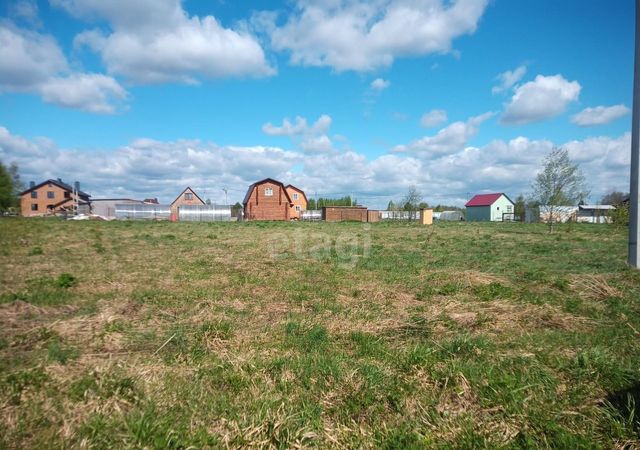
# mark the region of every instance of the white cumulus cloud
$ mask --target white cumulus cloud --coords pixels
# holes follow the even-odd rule
[[[620,104],[607,107],[605,106],[590,107],[586,108],[572,117],[571,121],[575,124],[582,127],[586,127],[606,124],[618,119],[630,113],[631,110],[623,104]]]
[[[534,80],[517,87],[511,100],[506,106],[500,121],[504,124],[517,125],[541,121],[562,114],[569,104],[578,100],[581,89],[581,85],[576,81],[568,81],[560,74],[552,76],[537,75]]]
[[[44,101],[66,107],[81,109],[91,112],[109,114],[116,112],[116,108],[111,100],[125,100],[127,96],[126,92],[113,78],[99,74],[80,74],[76,73],[66,77],[51,78],[40,86],[40,91]]]
[[[291,138],[293,142],[303,150],[309,152],[330,152],[334,151],[333,145],[331,140],[327,134],[332,123],[332,119],[329,115],[323,114],[313,124],[308,125],[306,118],[297,116],[293,123],[287,118],[283,119],[282,125],[279,126],[268,123],[263,125],[262,129],[265,134],[273,136],[287,136]]]
[[[467,145],[468,141],[476,135],[481,124],[495,115],[492,111],[470,118],[466,122],[460,121],[455,122],[442,129],[435,136],[426,136],[412,142],[407,145],[398,145],[392,150],[397,153],[409,152],[417,155],[423,158],[430,158],[434,156],[449,154],[462,150]]]
[[[114,78],[100,74],[73,71],[62,51],[53,37],[29,30],[19,28],[9,23],[0,23],[0,91],[33,93],[41,96],[43,101],[60,106],[78,109],[96,113],[115,113],[128,94],[125,90]]]
[[[263,49],[256,39],[245,30],[226,28],[213,16],[189,16],[179,0],[148,0],[133,2],[126,0],[52,0],[52,3],[64,9],[74,16],[87,20],[105,20],[111,29],[106,33],[95,29],[85,31],[76,36],[75,45],[79,49],[84,43],[92,50],[98,52],[109,73],[123,76],[135,83],[156,83],[171,82],[198,83],[202,78],[251,77],[274,75],[275,70],[267,63]]]
[[[489,1],[483,0],[457,0],[453,1],[435,0],[410,1],[406,0],[334,0],[322,2],[299,0],[294,10],[283,25],[278,24],[274,15],[260,15],[256,21],[270,35],[272,47],[276,50],[290,52],[290,63],[308,66],[328,66],[340,71],[350,70],[366,71],[389,66],[399,57],[451,52],[452,41],[460,36],[474,33]]]
[[[439,109],[435,109],[423,114],[420,120],[420,125],[425,128],[429,128],[438,126],[446,123],[448,119],[446,111]]]
[[[373,90],[380,91],[386,89],[391,85],[390,81],[382,79],[383,78],[377,78],[371,82],[370,86]]]

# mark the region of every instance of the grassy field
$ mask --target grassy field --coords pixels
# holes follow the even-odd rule
[[[640,448],[640,423],[635,404],[640,398],[640,272],[625,268],[626,230],[598,224],[565,227],[550,235],[543,225],[448,223],[425,227],[409,224],[361,224],[69,222],[54,220],[1,219],[0,224],[0,448],[234,448],[238,447],[427,448]]]

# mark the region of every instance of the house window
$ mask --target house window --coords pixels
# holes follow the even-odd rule
[[[302,210],[300,205],[296,205],[295,208],[296,211],[299,212]]]
[[[293,200],[298,200],[299,196],[299,194],[297,193],[293,193]]]
[[[31,211],[37,211],[38,209],[38,204],[31,204]]]
[[[47,198],[50,199],[54,199],[55,197],[55,193],[52,191],[47,191]]]
[[[70,199],[70,193],[69,191],[65,191],[64,194],[64,198],[68,199],[69,197]]]
[[[508,213],[512,212],[513,207],[511,206],[513,205],[507,205],[507,211]]]
[[[37,199],[37,193],[38,195],[37,191],[31,191],[31,198]]]
[[[193,198],[193,194],[191,193],[185,193],[185,200],[192,200]]]
[[[271,187],[267,187],[266,189],[265,187],[264,194],[266,196],[273,196],[273,189]]]
[[[499,211],[500,209],[499,205],[496,209]]]

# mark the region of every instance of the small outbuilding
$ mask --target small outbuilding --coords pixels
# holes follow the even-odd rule
[[[611,222],[610,213],[616,209],[614,205],[579,205],[576,219],[578,222],[595,223],[607,223]]]
[[[475,196],[465,204],[466,210],[465,217],[467,221],[494,221],[498,222],[514,220],[514,212],[515,204],[505,193],[492,193],[490,194],[479,194]]]

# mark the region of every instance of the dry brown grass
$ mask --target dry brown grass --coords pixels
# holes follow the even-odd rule
[[[622,296],[622,292],[618,289],[610,285],[607,280],[603,275],[575,275],[570,284],[571,289],[578,293],[582,297],[586,299],[600,301],[610,298],[619,298]]]

